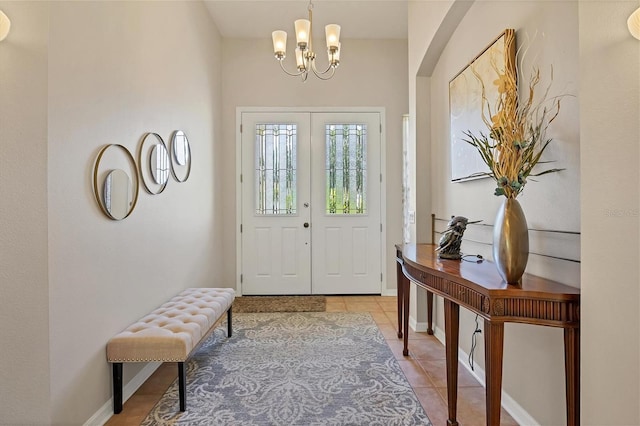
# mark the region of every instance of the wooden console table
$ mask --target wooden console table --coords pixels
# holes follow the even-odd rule
[[[580,290],[563,284],[525,273],[520,286],[508,285],[499,276],[494,263],[487,261],[473,262],[439,259],[432,244],[405,244],[396,246],[398,291],[398,338],[404,337],[404,355],[408,356],[409,305],[410,281],[427,290],[428,333],[432,334],[432,310],[434,293],[444,298],[445,340],[448,407],[448,425],[456,426],[458,366],[459,309],[461,305],[484,318],[486,394],[486,425],[500,426],[504,325],[506,321],[564,328],[565,367],[567,424],[573,426],[580,425],[580,322],[579,318],[580,302]]]

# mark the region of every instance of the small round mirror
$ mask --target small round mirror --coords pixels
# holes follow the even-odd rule
[[[116,169],[109,172],[105,178],[103,192],[103,201],[105,209],[112,218],[116,220],[121,220],[125,218],[129,212],[130,207],[132,203],[132,199],[130,189],[130,179],[126,172],[120,169]]]
[[[185,133],[181,129],[174,132],[171,141],[171,168],[174,178],[179,182],[184,182],[189,178],[191,167],[191,150],[189,142]]]
[[[177,164],[182,166],[186,165],[189,160],[189,145],[187,137],[183,131],[176,131],[173,138],[173,145],[174,157]]]
[[[140,143],[138,153],[138,164],[140,176],[144,189],[149,193],[153,195],[160,194],[165,188],[168,182],[170,170],[170,161],[168,151],[162,138],[156,133],[149,132],[144,134]]]
[[[167,151],[164,145],[159,144],[155,144],[151,150],[151,157],[150,166],[153,179],[158,185],[163,185],[167,182],[169,175],[169,159]]]

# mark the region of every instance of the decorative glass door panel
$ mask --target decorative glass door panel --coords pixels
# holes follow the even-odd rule
[[[296,198],[296,185],[297,143],[297,124],[256,124],[255,162],[255,173],[256,215],[292,215],[297,213]]]
[[[366,190],[367,128],[366,124],[326,124],[325,129],[326,155],[326,182],[327,193],[325,210],[329,214],[366,214]]]

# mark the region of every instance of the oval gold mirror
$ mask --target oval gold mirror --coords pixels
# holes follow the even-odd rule
[[[162,192],[167,186],[170,170],[170,161],[168,152],[165,144],[162,138],[156,133],[146,133],[142,139],[138,153],[138,165],[141,180],[146,191],[152,195],[156,195]]]
[[[190,145],[185,133],[181,129],[174,132],[171,141],[171,168],[174,178],[179,182],[184,182],[189,178],[191,167],[191,152]]]
[[[95,199],[103,213],[112,220],[121,220],[129,216],[135,207],[138,197],[139,182],[135,160],[127,148],[118,144],[110,144],[103,147],[99,152],[95,162],[93,173],[93,187]],[[122,169],[129,169],[129,173]]]

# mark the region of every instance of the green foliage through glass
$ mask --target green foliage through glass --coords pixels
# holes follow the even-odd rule
[[[326,213],[331,214],[366,214],[366,125],[358,124],[327,124],[326,129]]]

